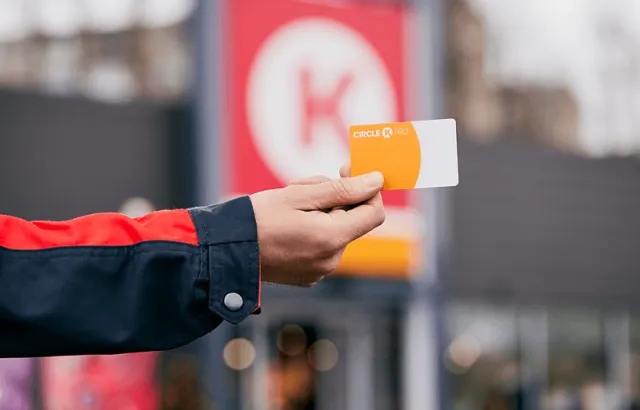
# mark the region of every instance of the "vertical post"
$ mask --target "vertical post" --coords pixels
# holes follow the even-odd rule
[[[606,358],[609,364],[606,384],[609,400],[608,407],[624,410],[629,409],[629,404],[625,401],[630,397],[631,389],[630,341],[630,331],[629,316],[627,312],[618,312],[604,316],[604,334]]]
[[[200,205],[216,203],[223,194],[225,162],[224,147],[225,125],[222,109],[225,96],[223,62],[225,26],[224,11],[225,2],[221,0],[199,0],[194,20],[195,54],[195,79],[192,91],[196,140],[194,145],[195,151],[192,156],[197,162],[196,202]],[[233,386],[228,377],[228,371],[223,360],[223,350],[227,342],[232,336],[232,327],[223,323],[218,329],[198,341],[202,362],[203,372],[202,379],[206,395],[210,398],[212,409],[233,409],[238,407],[231,390]]]
[[[524,393],[524,397],[523,410],[533,410],[543,408],[544,404],[543,399],[547,395],[548,373],[549,354],[548,349],[549,344],[548,323],[548,313],[545,309],[518,313],[517,320],[517,333],[519,336],[519,350],[521,357],[520,383]]]
[[[226,32],[224,23],[225,7],[226,2],[222,0],[209,1],[199,0],[195,24],[196,28],[195,75],[193,94],[195,98],[195,109],[196,151],[194,156],[197,162],[197,199],[200,205],[215,203],[223,195],[225,182],[223,176],[227,167],[225,151],[226,121],[224,117],[223,107],[226,96],[226,88],[224,79],[227,75],[222,64],[224,60],[224,42]]]
[[[438,370],[440,366],[438,341],[435,315],[437,314],[433,309],[429,300],[424,297],[414,296],[407,306],[403,326],[403,349],[402,406],[403,410],[438,410],[446,407],[441,406],[440,377]]]
[[[269,321],[265,318],[261,318],[264,319],[259,323],[255,322],[251,324],[252,339],[255,349],[256,354],[254,362],[249,371],[251,372],[250,381],[250,386],[244,386],[241,395],[249,395],[252,397],[243,397],[239,400],[244,400],[243,407],[246,407],[248,402],[251,409],[260,410],[268,410],[269,406],[268,398],[269,400],[267,381],[267,377],[269,369],[270,350],[270,344],[268,332],[268,325]]]
[[[427,190],[419,196],[419,207],[426,212],[427,234],[423,249],[427,262],[415,283],[414,291],[407,306],[403,334],[403,394],[405,410],[431,410],[450,408],[447,401],[444,367],[441,358],[444,347],[445,333],[440,278],[445,268],[450,245],[447,239],[450,233],[448,209],[450,201],[447,190]],[[409,63],[410,94],[417,109],[411,114],[413,120],[444,118],[444,87],[445,83],[444,58],[445,40],[444,23],[445,19],[444,0],[413,0],[412,8],[413,14],[407,39],[411,41],[409,55],[419,57]]]
[[[370,319],[366,317],[358,317],[358,315],[348,316],[351,320],[344,327],[348,328],[346,342],[346,351],[347,353],[345,358],[348,362],[347,369],[347,380],[349,384],[349,388],[347,392],[347,408],[350,410],[367,410],[375,408],[374,398],[375,394],[372,363],[373,351],[373,334],[372,325]]]

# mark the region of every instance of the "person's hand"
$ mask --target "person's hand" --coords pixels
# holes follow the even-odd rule
[[[295,181],[285,188],[264,191],[251,195],[257,225],[262,267],[262,280],[272,283],[308,287],[313,285],[336,268],[347,245],[384,223],[385,216],[381,198],[379,193],[383,185],[383,177],[379,172],[369,174],[353,178],[345,177],[335,180],[331,180],[325,177],[312,177]],[[348,175],[348,167],[342,167],[341,175]]]

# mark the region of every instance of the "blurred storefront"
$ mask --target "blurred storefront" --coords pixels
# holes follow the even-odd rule
[[[448,305],[446,317],[448,346],[442,353],[442,359],[447,371],[447,409],[540,409],[559,410],[582,409],[635,409],[638,405],[638,368],[636,340],[637,314],[624,308],[617,310],[605,310],[570,304],[560,304],[542,307],[529,304],[498,304],[488,299],[481,302],[473,302],[459,297]]]
[[[632,109],[636,84],[632,66],[640,51],[628,7],[589,1],[559,3],[530,1],[508,4],[478,0],[447,1],[448,57],[447,105],[450,114],[459,121],[460,186],[451,192],[452,226],[451,250],[442,279],[448,303],[445,314],[447,346],[441,353],[447,372],[447,409],[543,409],[548,410],[629,409],[638,407],[636,344],[640,259],[640,226],[638,217],[640,166],[637,159],[638,130]]]
[[[442,281],[449,305],[447,310],[448,348],[442,353],[450,374],[452,399],[463,408],[479,408],[484,397],[501,397],[502,402],[493,408],[520,409],[619,409],[636,400],[637,366],[634,360],[634,316],[638,309],[640,228],[636,214],[640,198],[636,183],[640,175],[640,164],[634,159],[594,160],[565,155],[527,143],[504,140],[488,146],[467,142],[460,143],[461,176],[467,183],[458,187],[452,197],[453,221],[452,253]]]

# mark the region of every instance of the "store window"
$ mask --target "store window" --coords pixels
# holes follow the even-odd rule
[[[270,350],[267,383],[269,392],[268,396],[270,409],[292,410],[311,410],[316,408],[316,393],[317,375],[316,370],[329,370],[334,366],[338,356],[338,352],[334,345],[327,340],[320,341],[317,329],[311,326],[287,325],[282,327],[273,327],[270,331],[271,335],[270,340],[276,342],[270,344]],[[326,344],[332,344],[330,360],[320,360],[316,352],[329,348],[321,348]]]
[[[630,378],[627,393],[629,404],[628,410],[640,410],[640,312],[635,312],[631,316],[629,323],[629,358],[628,356],[629,374]]]
[[[456,305],[448,308],[446,314],[446,331],[448,344],[443,355],[444,364],[449,374],[450,400],[453,410],[513,410],[520,409],[519,377],[521,364],[518,348],[517,319],[515,310],[495,307]]]
[[[604,317],[598,312],[561,310],[563,311],[550,311],[548,317],[548,368],[547,401],[546,405],[549,410],[571,410],[575,409],[594,410],[608,410],[606,356]]]
[[[234,329],[232,337],[226,342],[223,358],[227,368],[225,379],[230,387],[226,392],[235,404],[228,404],[227,408],[266,410],[395,410],[401,408],[399,391],[401,378],[398,312],[385,309],[372,314],[375,309],[348,309],[327,302],[310,308],[295,306],[296,313],[289,313],[292,305],[284,304],[274,307],[258,320],[250,319]]]

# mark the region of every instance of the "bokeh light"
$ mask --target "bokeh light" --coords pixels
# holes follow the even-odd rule
[[[309,361],[312,367],[318,371],[325,372],[332,370],[337,364],[339,357],[339,352],[337,346],[331,341],[327,339],[321,339],[314,343],[309,350]]]
[[[466,334],[462,334],[454,339],[448,349],[448,358],[452,364],[456,366],[461,371],[465,371],[471,367],[479,358],[481,354],[481,347],[477,339],[472,336]]]
[[[238,371],[244,370],[250,367],[254,362],[256,354],[255,348],[252,342],[245,338],[237,338],[229,341],[224,348],[223,356],[226,365],[232,369]]]
[[[305,350],[307,342],[307,337],[304,331],[300,326],[294,325],[287,325],[281,329],[278,336],[277,345],[279,351],[286,355],[291,356],[299,355]]]

